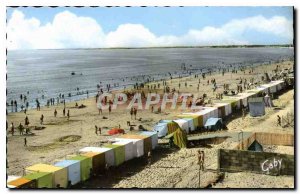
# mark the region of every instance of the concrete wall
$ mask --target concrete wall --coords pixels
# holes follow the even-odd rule
[[[219,159],[218,166],[220,171],[225,172],[249,171],[259,173],[271,175],[294,175],[294,155],[279,154],[275,153],[263,152],[258,152],[239,150],[233,150],[219,149]]]

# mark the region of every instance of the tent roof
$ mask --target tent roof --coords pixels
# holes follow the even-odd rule
[[[264,102],[263,97],[257,97],[255,98],[249,98],[248,101],[249,103],[256,102]]]
[[[223,120],[220,118],[210,118],[206,121],[205,126],[210,126],[215,125],[219,120]]]

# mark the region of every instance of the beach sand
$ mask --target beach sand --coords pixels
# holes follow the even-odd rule
[[[135,131],[140,124],[150,131],[160,119],[173,119],[182,110],[167,110],[159,114],[151,113],[151,110],[138,110],[137,118],[142,118],[141,121],[131,119],[128,110],[120,109],[113,110],[110,115],[106,109],[101,116],[99,115],[94,96],[88,99],[77,101],[78,105],[84,104],[87,107],[82,109],[74,108],[76,102],[66,103],[66,110],[70,110],[71,117],[69,121],[62,114],[63,105],[61,104],[56,106],[42,107],[40,111],[34,109],[26,111],[30,122],[30,126],[40,126],[39,119],[42,113],[44,116],[44,130],[32,130],[33,135],[20,136],[16,129],[14,137],[8,132],[7,139],[7,158],[8,164],[7,175],[23,175],[23,171],[25,167],[38,163],[43,163],[52,164],[56,161],[65,159],[67,155],[72,155],[77,153],[80,148],[91,146],[100,146],[100,142],[114,137],[108,135],[107,130],[120,126],[126,132],[130,131],[126,121],[129,121],[136,126]],[[148,187],[157,188],[199,188],[198,169],[196,151],[200,148],[190,148],[192,149],[154,151],[153,156],[157,160],[148,168],[143,164],[137,166],[133,163],[123,164],[129,168],[123,167],[123,171],[106,181],[95,180],[85,184],[81,187],[140,187],[144,188]],[[251,118],[248,113],[245,118],[237,117],[226,123],[229,131],[263,131],[285,133],[294,133],[294,127],[281,128],[276,126],[276,114],[285,115],[289,112],[294,113],[294,91],[291,90],[281,95],[278,99],[273,101],[276,106],[282,107],[281,110],[266,109],[266,115],[259,118]],[[231,73],[207,75],[206,79],[189,77],[167,81],[169,87],[178,89],[178,83],[181,82],[180,92],[189,92],[195,94],[201,94],[206,93],[210,98],[215,98],[215,94],[212,90],[211,85],[207,85],[207,80],[215,78],[218,85],[229,84],[231,89],[235,90],[240,77],[249,79],[254,76],[256,80],[260,80],[264,72],[270,72],[275,69],[278,64],[272,64],[259,66],[254,68],[254,73],[249,74],[249,68],[245,74],[240,71],[236,74]],[[294,177],[280,177],[275,180],[273,176],[260,175],[241,172],[243,173],[226,173],[226,177],[223,183],[217,183],[212,187],[294,187],[293,183]],[[205,187],[216,180],[218,175],[215,171],[217,167],[217,149],[231,147],[235,143],[228,141],[222,143],[217,145],[212,145],[211,148],[204,148],[206,155],[206,168],[211,169],[201,174],[201,187]],[[8,113],[7,118],[8,125],[13,121],[16,128],[21,121],[24,126],[25,113],[21,112],[17,113]],[[293,62],[284,62],[279,64],[281,69],[293,67]],[[287,149],[289,154],[293,154],[290,148],[286,148],[278,146],[271,149],[285,153],[281,150]],[[102,135],[95,135],[95,125],[102,128]],[[28,146],[24,148],[24,137],[26,137]],[[201,83],[199,92],[196,90],[200,79]],[[54,109],[58,111],[58,116],[54,118]],[[219,87],[216,92],[223,92],[223,87]],[[186,81],[188,87],[183,86]],[[109,119],[102,119],[103,115]],[[257,184],[259,180],[262,184]]]

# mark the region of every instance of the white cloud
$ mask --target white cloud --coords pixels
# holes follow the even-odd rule
[[[12,16],[7,25],[8,43],[8,49],[28,49],[65,48],[96,47],[100,47],[104,46],[104,34],[102,31],[101,27],[94,19],[87,17],[79,17],[72,13],[68,11],[61,12],[55,16],[52,23],[48,23],[45,25],[41,25],[39,20],[35,18],[26,19],[22,12],[15,10],[12,14]]]
[[[129,47],[127,46],[134,47],[142,47],[146,45],[149,46],[155,46],[156,40],[156,39],[155,35],[142,25],[138,24],[123,24],[118,27],[116,31],[108,33],[106,37],[106,46],[109,47]]]
[[[107,47],[142,47],[165,46],[192,46],[246,44],[251,44],[251,40],[246,40],[243,34],[252,31],[258,34],[269,35],[284,39],[289,43],[292,43],[293,37],[293,26],[292,22],[281,16],[275,16],[271,18],[266,18],[262,16],[258,16],[232,20],[220,27],[207,26],[201,29],[189,29],[186,34],[181,36],[167,35],[161,36],[157,36],[147,28],[140,24],[122,24],[114,31],[104,34],[100,25],[93,18],[77,16],[69,11],[65,11],[57,14],[54,18],[52,22],[44,25],[36,18],[25,18],[25,16],[21,11],[15,10],[12,15],[7,24],[8,40],[8,49],[31,49],[54,48],[84,48]]]

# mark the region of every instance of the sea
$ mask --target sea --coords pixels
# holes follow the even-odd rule
[[[47,99],[54,98],[56,104],[56,99],[60,94],[64,94],[66,102],[74,101],[90,97],[95,96],[98,90],[97,85],[105,91],[109,83],[112,90],[128,88],[136,83],[140,83],[150,80],[157,80],[168,79],[171,77],[186,76],[192,74],[200,74],[211,70],[216,71],[221,68],[236,68],[249,65],[256,65],[293,59],[294,55],[294,48],[274,47],[262,47],[260,48],[159,48],[137,49],[78,49],[56,50],[18,50],[14,51],[8,50],[7,55],[7,77],[6,86],[7,90],[6,103],[10,105],[11,100],[16,100],[18,103],[18,112],[24,101],[20,99],[20,94],[26,95],[30,107],[36,107],[36,98],[40,101],[42,106],[46,105]],[[12,112],[11,106],[7,106],[7,111]]]

